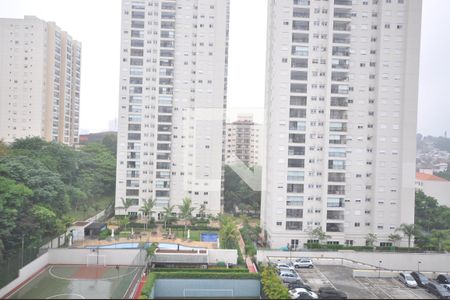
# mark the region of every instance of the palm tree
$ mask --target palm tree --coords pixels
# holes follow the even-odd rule
[[[125,209],[125,214],[128,215],[128,211],[129,207],[130,207],[134,204],[132,204],[132,200],[130,199],[126,199],[125,201],[125,199],[121,197],[122,198],[120,198],[123,205],[124,211]]]
[[[234,221],[231,217],[225,216],[221,216],[220,221],[220,226],[221,228],[219,233],[220,239],[221,248],[226,249],[233,249],[238,246],[237,245],[238,237],[239,234],[236,225]]]
[[[146,222],[144,228],[146,231],[147,227],[147,226],[151,219],[152,215],[155,212],[152,210],[155,205],[155,203],[156,201],[151,198],[150,198],[147,200],[143,199],[143,204],[139,211],[141,211],[146,218]]]
[[[392,242],[395,247],[397,245],[395,244],[403,238],[398,234],[390,234],[388,238],[390,239],[388,240]]]
[[[369,246],[374,246],[374,244],[377,240],[378,238],[376,234],[370,233],[368,234],[367,234],[365,238],[366,242],[366,245]]]
[[[397,231],[401,231],[408,239],[408,250],[409,252],[412,237],[417,233],[417,229],[415,225],[413,224],[407,224],[403,223],[395,230]]]
[[[187,197],[183,199],[183,203],[182,205],[178,205],[180,212],[181,219],[185,220],[184,221],[184,229],[183,236],[184,238],[185,234],[187,227],[187,221],[190,221],[192,218],[192,214],[195,208],[193,207],[192,206],[192,200],[189,198]]]
[[[201,219],[203,220],[205,216],[206,206],[205,204],[201,204],[199,210],[199,214]]]
[[[170,225],[170,223],[174,217],[173,216],[173,211],[175,207],[174,205],[166,207],[163,208],[164,212],[163,211],[164,229],[166,230],[168,222]]]

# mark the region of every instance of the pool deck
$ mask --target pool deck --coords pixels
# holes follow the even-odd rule
[[[179,244],[184,246],[193,247],[199,247],[211,249],[217,249],[217,242],[210,242],[192,241],[190,240],[177,238],[171,239],[166,238],[160,235],[152,235],[151,232],[142,232],[134,238],[121,238],[117,237],[111,238],[105,240],[87,239],[82,241],[78,241],[73,243],[73,247],[78,248],[83,248],[87,246],[94,246],[109,245],[119,243],[129,243],[150,242],[175,244]]]

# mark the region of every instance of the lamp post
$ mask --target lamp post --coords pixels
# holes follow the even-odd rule
[[[420,264],[423,262],[419,261],[418,262],[417,270],[419,271],[417,271],[419,274],[420,270]]]
[[[377,277],[381,278],[381,265],[382,261],[380,260],[379,260],[379,267],[378,268],[379,272],[379,276]]]

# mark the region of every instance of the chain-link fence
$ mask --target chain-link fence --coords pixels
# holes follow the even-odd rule
[[[6,285],[13,280],[18,277],[20,269],[35,259],[39,254],[39,247],[30,247],[28,248],[24,248],[24,250],[20,249],[20,248],[9,252],[5,258],[3,262],[0,262],[0,288]]]

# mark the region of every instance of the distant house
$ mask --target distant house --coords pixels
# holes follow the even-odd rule
[[[434,197],[438,201],[440,205],[445,205],[450,207],[450,181],[440,177],[432,174],[422,173],[416,173],[416,180],[415,184],[416,190],[420,190],[424,192],[428,196]]]

